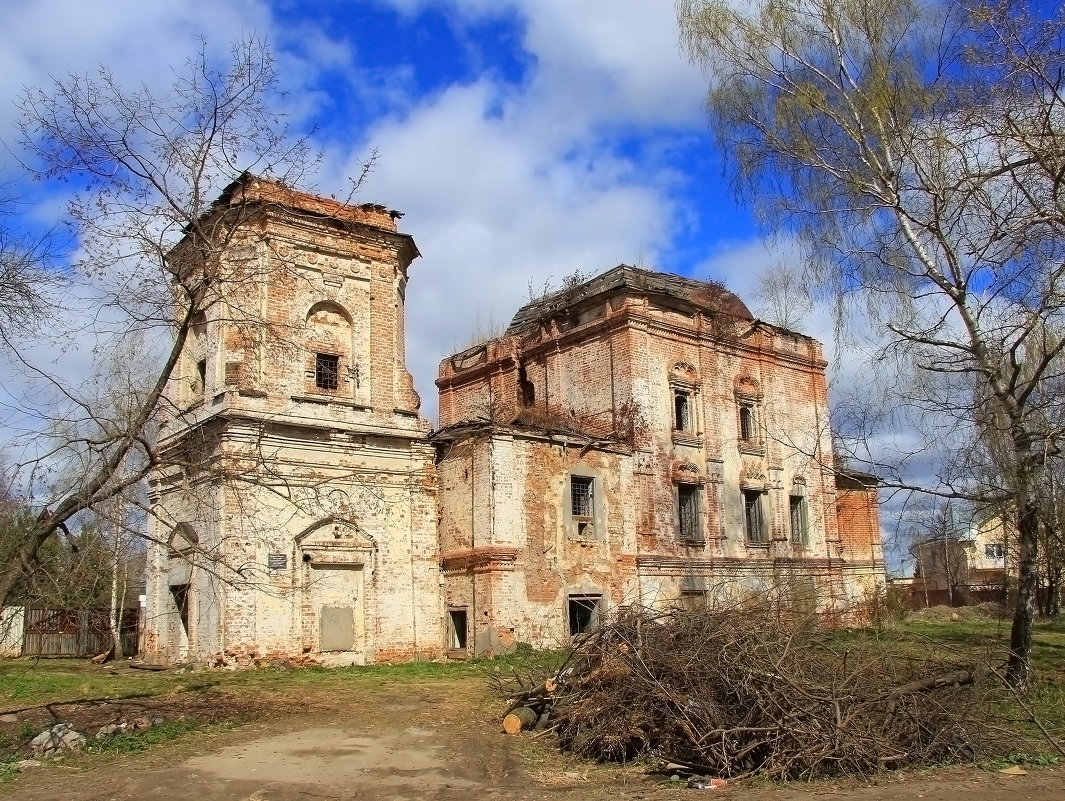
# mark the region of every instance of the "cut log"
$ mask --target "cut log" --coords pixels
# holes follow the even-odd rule
[[[553,678],[549,678],[544,681],[543,686],[547,693],[553,693],[558,687],[557,681]]]
[[[538,715],[533,709],[526,707],[519,707],[507,715],[503,720],[503,725],[504,731],[508,734],[515,735],[524,730],[528,730],[535,725]]]

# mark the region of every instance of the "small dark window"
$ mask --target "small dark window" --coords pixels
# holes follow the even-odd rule
[[[739,408],[740,430],[740,439],[747,441],[753,441],[757,440],[757,431],[753,406],[749,404],[741,404]]]
[[[449,621],[448,644],[449,650],[465,650],[467,647],[467,613],[465,609],[449,611]]]
[[[1004,556],[1004,549],[1002,543],[990,543],[985,545],[985,557],[989,559],[1002,559]]]
[[[316,354],[315,371],[315,385],[318,389],[327,390],[336,390],[339,385],[339,357],[335,355],[323,354]]]
[[[189,585],[187,584],[171,585],[170,590],[173,601],[178,611],[179,618],[183,631],[187,637],[189,633]]]
[[[599,608],[601,596],[595,595],[574,595],[568,597],[568,619],[570,636],[575,636],[595,629],[599,623]]]
[[[196,383],[194,386],[194,392],[198,394],[205,392],[206,382],[206,359],[201,359],[196,364]]]
[[[675,430],[688,431],[692,430],[690,397],[688,393],[680,390],[674,390],[674,426]]]
[[[806,497],[799,495],[791,495],[789,499],[790,530],[792,543],[799,545],[806,545],[808,541],[808,522]]]
[[[699,487],[688,485],[678,485],[678,515],[679,529],[678,534],[680,541],[699,542],[703,540],[699,517]]]
[[[593,507],[593,488],[594,480],[590,477],[573,475],[570,480],[571,496],[571,514],[576,518],[585,518],[590,519],[594,516]]]
[[[745,534],[748,542],[757,543],[764,543],[768,540],[762,506],[762,492],[757,490],[742,490],[743,499]]]

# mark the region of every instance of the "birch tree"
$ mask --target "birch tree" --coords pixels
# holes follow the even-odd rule
[[[1028,680],[1040,528],[1039,495],[1048,454],[1057,450],[1061,431],[1045,424],[1044,406],[1061,402],[1046,393],[1047,380],[1062,373],[1065,323],[1065,210],[1061,189],[1065,166],[1060,7],[1017,2],[967,6],[945,0],[761,0],[746,5],[712,0],[678,0],[683,44],[709,76],[708,106],[715,137],[726,155],[739,193],[754,204],[769,229],[801,240],[812,252],[811,270],[820,289],[835,299],[840,318],[857,310],[883,332],[886,352],[918,373],[963,376],[977,388],[970,396],[907,396],[898,399],[956,419],[959,430],[1000,436],[1009,446],[996,497],[1015,511],[1018,536],[1019,583],[1008,654],[1008,679],[1019,685]],[[928,386],[957,386],[950,380]]]

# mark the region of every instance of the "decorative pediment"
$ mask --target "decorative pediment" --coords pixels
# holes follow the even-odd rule
[[[749,375],[743,374],[735,378],[734,383],[734,390],[737,396],[745,398],[757,399],[761,397],[761,388],[759,382]]]
[[[757,488],[761,489],[766,487],[768,481],[768,477],[764,467],[760,460],[753,460],[749,459],[744,461],[740,474],[740,485],[747,488]]]
[[[688,460],[682,460],[673,464],[671,472],[672,478],[675,483],[680,483],[691,484],[702,483],[705,479],[698,465]]]
[[[674,363],[671,373],[671,380],[678,382],[694,385],[698,383],[699,377],[697,369],[688,362],[682,360]]]
[[[296,537],[296,542],[304,551],[313,550],[344,550],[377,551],[377,545],[373,538],[352,521],[336,518],[330,518],[313,524]]]

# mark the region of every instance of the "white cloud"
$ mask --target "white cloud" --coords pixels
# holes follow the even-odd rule
[[[372,129],[365,150],[377,146],[381,156],[364,194],[405,211],[402,228],[414,236],[424,257],[413,266],[407,306],[408,359],[428,415],[436,414],[435,379],[438,361],[452,349],[463,345],[476,323],[491,319],[503,327],[526,298],[529,285],[538,286],[553,276],[556,280],[578,269],[597,272],[642,252],[652,254],[668,239],[672,206],[667,197],[635,173],[631,164],[608,155],[568,157],[573,141],[542,134],[536,111],[508,97],[502,116],[488,113],[497,104],[499,88],[483,83],[449,90],[404,118],[384,121]]]

